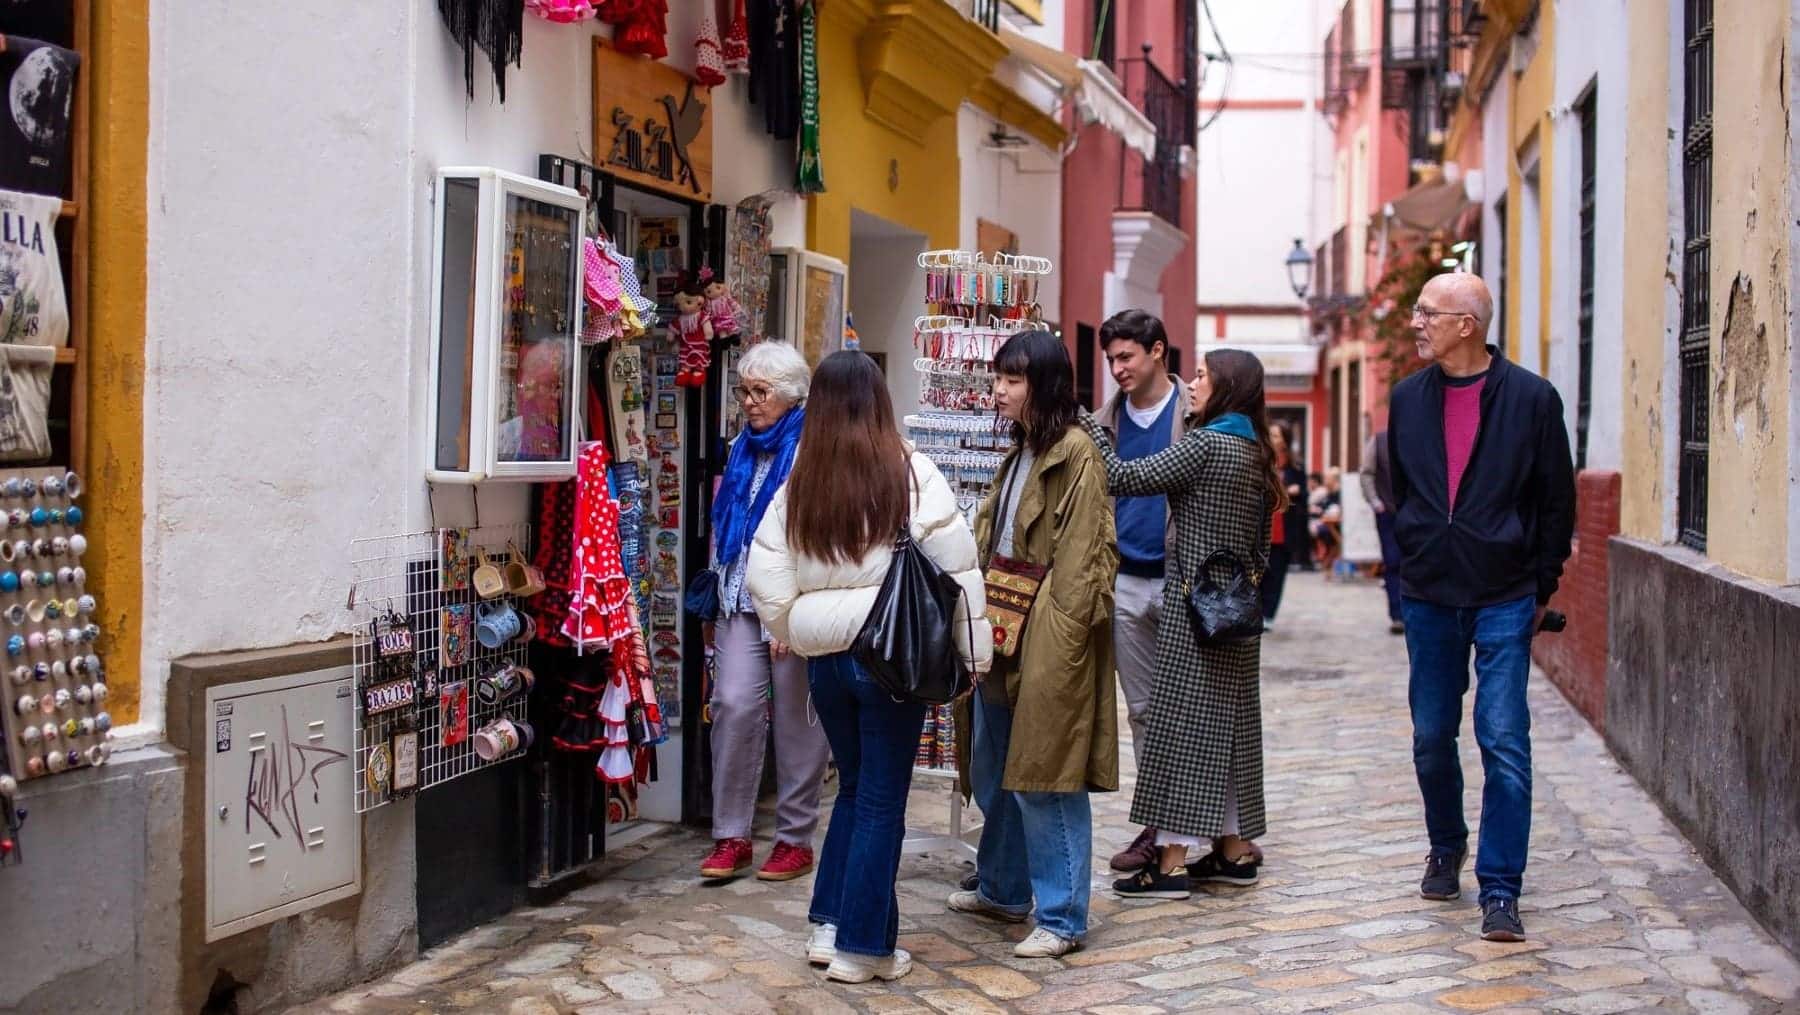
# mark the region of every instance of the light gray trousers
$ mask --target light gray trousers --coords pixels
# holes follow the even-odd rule
[[[1119,683],[1126,702],[1135,762],[1141,770],[1156,663],[1156,637],[1161,615],[1164,579],[1118,574],[1115,579],[1114,645]]]
[[[830,751],[823,729],[811,715],[807,663],[794,655],[774,661],[755,614],[738,613],[719,621],[715,629],[716,671],[712,697],[713,831],[714,839],[750,837],[773,712],[777,793],[777,841],[810,848],[818,823],[821,791]]]

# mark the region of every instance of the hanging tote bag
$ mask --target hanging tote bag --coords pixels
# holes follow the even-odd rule
[[[894,547],[892,563],[869,615],[851,646],[851,655],[877,685],[898,700],[936,705],[953,701],[971,687],[971,677],[954,641],[955,612],[963,594],[958,582],[934,563],[910,535],[910,518],[903,524]],[[973,618],[967,618],[973,639]]]
[[[996,516],[987,547],[988,566],[984,574],[986,597],[985,615],[993,630],[995,655],[1010,657],[1017,653],[1033,605],[1048,571],[1046,567],[1017,560],[995,553],[1003,520]],[[1007,475],[998,503],[999,512],[1005,512],[1009,504],[1013,485],[1017,480],[1018,465],[1016,460]]]
[[[1203,565],[1197,583],[1190,583],[1188,602],[1196,640],[1202,644],[1220,644],[1244,641],[1262,635],[1263,628],[1258,581],[1247,572],[1235,553],[1221,549],[1211,554]],[[1232,575],[1224,585],[1215,584],[1209,575],[1213,562],[1222,560],[1232,567]]]

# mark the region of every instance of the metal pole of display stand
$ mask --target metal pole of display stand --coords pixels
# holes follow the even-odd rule
[[[950,815],[948,835],[907,827],[902,846],[903,854],[921,854],[938,851],[953,852],[963,859],[973,861],[977,854],[977,847],[968,841],[968,837],[979,832],[982,826],[978,823],[966,830],[963,826],[963,799],[957,782],[958,772],[954,769],[914,767],[914,776],[948,781],[950,788]]]

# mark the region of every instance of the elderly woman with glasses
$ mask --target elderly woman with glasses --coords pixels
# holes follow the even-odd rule
[[[774,727],[777,797],[775,846],[756,877],[774,882],[807,875],[814,867],[813,837],[818,825],[821,788],[830,753],[824,731],[810,716],[807,664],[768,636],[756,615],[746,583],[747,562],[754,534],[778,489],[787,481],[802,431],[810,373],[804,358],[789,343],[766,341],[749,349],[737,366],[741,381],[733,391],[744,411],[746,426],[731,447],[712,509],[712,566],[718,571],[720,611],[713,633],[716,667],[712,698],[713,830],[716,845],[700,866],[702,877],[715,879],[737,877],[753,863],[751,832],[771,721]]]

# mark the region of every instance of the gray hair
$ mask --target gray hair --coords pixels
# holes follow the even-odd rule
[[[738,372],[743,380],[756,380],[766,383],[777,397],[796,404],[806,400],[810,383],[810,369],[801,353],[786,341],[766,340],[748,349],[738,364]]]

